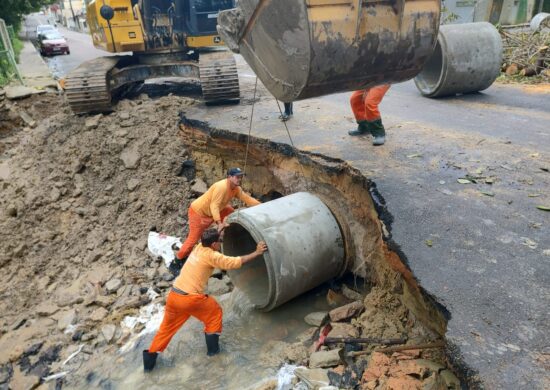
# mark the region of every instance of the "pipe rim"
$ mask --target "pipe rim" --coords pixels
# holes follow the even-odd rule
[[[275,303],[274,300],[277,295],[276,292],[277,288],[276,281],[274,277],[273,263],[269,251],[269,244],[268,246],[268,251],[264,252],[262,256],[262,259],[267,272],[267,282],[268,280],[267,296],[263,298],[260,304],[253,303],[255,309],[269,311]],[[267,242],[263,236],[259,233],[260,229],[244,214],[240,215],[236,212],[227,218],[230,225],[233,224],[238,225],[244,229],[252,238],[256,244],[261,241]],[[235,218],[232,217],[236,214]]]
[[[414,78],[415,85],[423,96],[430,97],[436,97],[444,84],[444,79],[447,72],[448,64],[447,56],[443,54],[447,52],[447,42],[440,28],[436,42],[432,55],[424,65],[424,69]],[[436,83],[428,83],[427,78],[429,71],[425,68],[430,62],[436,53],[438,53],[441,65]]]

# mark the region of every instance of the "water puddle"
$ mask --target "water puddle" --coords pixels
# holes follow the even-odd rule
[[[164,389],[168,388],[189,389],[242,389],[267,378],[276,377],[286,349],[291,344],[306,337],[311,338],[315,329],[304,322],[304,317],[313,311],[329,311],[326,297],[329,286],[323,285],[268,313],[256,311],[243,293],[237,290],[217,298],[224,311],[224,330],[220,339],[222,353],[213,357],[206,356],[206,347],[203,334],[203,325],[192,317],[180,330],[172,340],[165,352],[159,355],[155,369],[146,375],[143,371],[141,351],[149,346],[154,333],[150,333],[139,339],[130,350],[119,354],[115,361],[88,361],[80,368],[90,372],[85,379],[77,380],[66,384],[68,388],[79,388],[90,387],[108,389]]]

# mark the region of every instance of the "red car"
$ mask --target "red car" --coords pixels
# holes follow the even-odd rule
[[[46,56],[46,55],[65,54],[70,54],[70,50],[67,42],[63,36],[57,31],[47,31],[39,35],[39,42],[40,54]]]

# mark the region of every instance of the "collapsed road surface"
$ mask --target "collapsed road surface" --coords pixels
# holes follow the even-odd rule
[[[346,160],[374,181],[386,200],[387,209],[393,217],[391,236],[396,250],[400,251],[419,282],[450,314],[446,338],[455,346],[454,359],[472,383],[481,383],[490,388],[544,388],[548,386],[548,349],[545,325],[549,320],[547,305],[550,295],[550,248],[549,213],[543,209],[549,206],[550,133],[549,121],[550,89],[548,85],[522,87],[498,84],[481,93],[437,100],[421,98],[411,82],[394,86],[382,104],[382,116],[388,131],[389,142],[382,148],[373,148],[367,138],[350,139],[345,132],[354,126],[346,93],[295,103],[294,118],[286,124],[297,148]],[[254,77],[241,62],[241,71],[244,75],[243,104],[237,107],[190,108],[184,111],[187,120],[206,123],[212,128],[248,134],[250,122],[252,136],[288,143],[289,137],[284,125],[278,121],[278,105],[261,87],[254,92]],[[251,122],[251,104],[255,94],[257,98]]]

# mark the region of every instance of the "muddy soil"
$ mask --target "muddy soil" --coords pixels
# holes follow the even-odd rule
[[[92,346],[103,343],[98,338],[103,325],[119,322],[123,315],[131,313],[150,300],[145,293],[148,287],[166,288],[171,278],[163,264],[152,259],[146,252],[148,230],[153,227],[175,235],[183,234],[182,228],[190,197],[188,177],[179,176],[182,162],[186,160],[185,151],[178,138],[175,123],[178,111],[182,106],[194,104],[193,100],[175,97],[164,97],[153,102],[146,98],[118,103],[116,112],[106,116],[79,117],[72,114],[59,95],[40,95],[16,103],[5,102],[3,108],[8,120],[2,122],[1,199],[0,246],[2,274],[0,309],[2,313],[0,344],[5,352],[0,362],[3,367],[11,361],[9,370],[16,380],[20,370],[34,382],[51,372],[50,363],[67,355],[66,347],[82,340]],[[37,122],[35,128],[27,127],[19,114],[24,110]],[[30,357],[34,361],[26,366],[20,362]],[[65,332],[78,323],[77,330]]]
[[[66,377],[44,383],[43,378],[64,371],[63,362],[83,344],[81,360],[108,359],[132,336],[120,328],[120,321],[151,302],[151,290],[161,294],[154,300],[160,304],[173,279],[163,263],[147,252],[147,233],[152,228],[174,235],[184,235],[188,205],[199,193],[191,187],[200,181],[179,133],[178,114],[184,107],[201,103],[189,98],[170,96],[152,100],[145,95],[119,102],[112,114],[83,117],[73,115],[60,96],[48,93],[16,102],[0,101],[0,269],[0,309],[2,313],[0,347],[0,388],[61,388],[64,384],[71,388],[71,379]],[[445,367],[445,355],[441,349],[390,354],[367,354],[350,363],[340,364],[328,371],[331,383],[344,388],[421,388],[429,385],[436,389],[456,388],[456,379]],[[338,323],[332,336],[393,337],[407,336],[411,344],[432,341],[435,336],[387,289],[375,287],[365,296],[354,297],[364,305],[364,309]],[[318,326],[296,343],[267,349],[264,359],[271,359],[275,367],[285,362],[308,365],[312,342],[318,335]],[[336,308],[353,300],[341,293],[342,285],[335,285],[336,292],[327,298]],[[84,378],[90,373],[84,369],[71,372],[69,376]],[[221,173],[225,167],[201,167]]]

